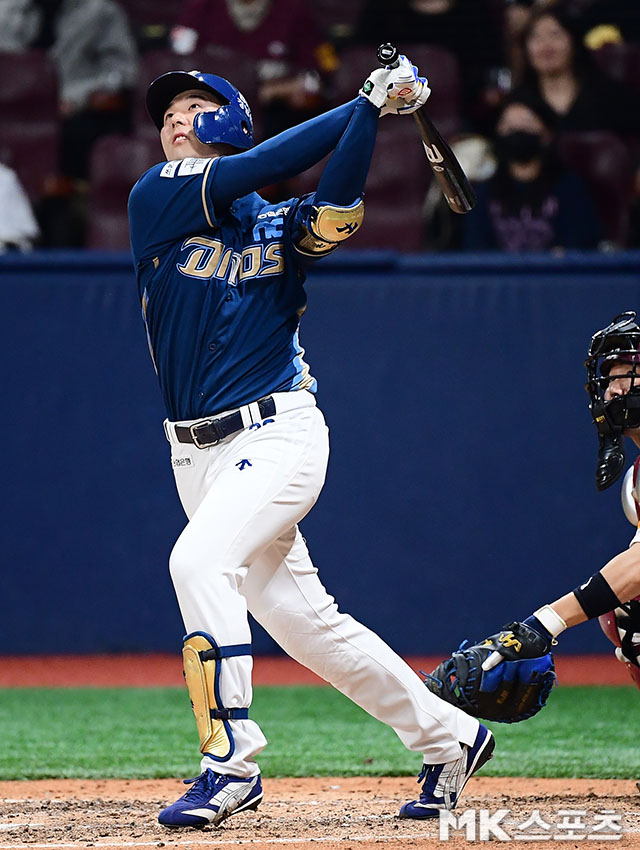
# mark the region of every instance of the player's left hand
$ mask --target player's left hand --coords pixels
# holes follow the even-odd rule
[[[485,639],[481,645],[493,650],[489,656],[482,662],[482,670],[489,671],[498,665],[502,660],[513,661],[525,659],[539,658],[549,653],[552,645],[551,641],[536,630],[524,623],[516,621],[505,625],[500,632]]]
[[[550,653],[527,659],[520,657],[507,661],[501,656],[499,664],[489,671],[484,671],[484,662],[490,654],[492,643],[482,642],[474,646],[465,640],[456,652],[442,662],[425,680],[427,688],[441,698],[471,715],[488,720],[511,723],[528,719],[537,713],[546,703],[550,692],[556,681],[553,659]]]

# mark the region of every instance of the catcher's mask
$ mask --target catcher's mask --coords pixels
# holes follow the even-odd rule
[[[636,315],[635,311],[628,311],[615,317],[611,324],[593,335],[585,363],[588,377],[586,388],[590,396],[590,409],[599,437],[599,448],[596,475],[596,485],[599,491],[608,488],[620,477],[625,465],[625,454],[623,442],[623,433],[627,429],[640,427],[640,327],[635,323]],[[614,377],[627,377],[630,383],[626,393],[606,399],[605,394],[613,378],[609,375],[613,366],[621,363],[628,365],[628,373]]]

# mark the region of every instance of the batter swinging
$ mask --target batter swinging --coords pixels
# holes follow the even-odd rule
[[[429,817],[454,806],[467,779],[492,755],[494,736],[474,719],[432,695],[413,671],[377,636],[339,609],[320,581],[297,525],[314,504],[323,486],[329,451],[327,426],[315,400],[316,385],[298,338],[298,322],[305,309],[305,267],[326,255],[362,226],[362,195],[380,114],[412,112],[425,102],[431,90],[404,56],[398,68],[373,70],[356,99],[253,148],[251,112],[241,93],[223,78],[198,72],[171,72],[156,79],[148,89],[147,104],[167,160],[145,172],[132,191],[129,204],[132,246],[148,342],[169,415],[164,424],[180,499],[189,520],[170,556],[170,570],[184,623],[184,671],[200,738],[202,772],[183,797],[160,813],[159,821],[166,826],[201,826],[257,806],[263,795],[257,756],[267,741],[250,715],[252,658],[247,610],[286,651],[378,719],[390,725],[409,749],[424,755],[422,796],[402,808],[404,817]],[[301,173],[333,151],[314,194],[270,205],[255,190]]]

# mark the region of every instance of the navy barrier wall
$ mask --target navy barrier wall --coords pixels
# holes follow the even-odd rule
[[[590,335],[620,311],[640,307],[640,255],[579,255],[562,258],[448,257],[344,254],[313,271],[308,282],[309,305],[300,335],[319,386],[318,398],[331,430],[332,452],[325,490],[302,528],[326,586],[347,610],[373,628],[402,653],[447,653],[464,637],[479,638],[568,590],[627,545],[633,530],[620,512],[619,485],[600,495],[593,486],[597,438],[588,413],[583,362]],[[185,521],[175,491],[162,427],[163,407],[146,346],[130,259],[119,255],[39,254],[0,257],[0,342],[2,370],[2,496],[0,653],[179,651],[182,629],[168,573],[169,552]],[[562,636],[563,652],[609,651],[597,625],[589,622]],[[256,652],[273,652],[276,645],[256,626]]]

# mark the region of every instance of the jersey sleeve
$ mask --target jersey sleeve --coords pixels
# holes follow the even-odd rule
[[[167,245],[192,234],[214,228],[218,223],[209,198],[207,186],[219,160],[208,158],[187,158],[158,164],[145,173],[132,189],[128,205],[132,250],[137,263],[153,258]]]
[[[243,153],[215,158],[188,158],[157,165],[144,174],[132,190],[129,201],[129,211],[132,251],[137,263],[153,258],[164,245],[203,230],[214,228],[234,201],[266,185],[297,175],[322,159],[338,144],[361,98],[356,99],[288,130]]]
[[[222,212],[236,199],[267,185],[294,177],[319,162],[336,147],[350,123],[357,106],[363,102],[373,109],[366,99],[360,97],[293,127],[244,152],[220,158],[219,166],[208,185],[208,191],[211,201],[217,211]],[[380,110],[376,110],[376,119]]]
[[[324,169],[315,192],[302,198],[290,217],[290,233],[297,253],[299,265],[307,266],[335,251],[341,241],[356,233],[362,222],[363,211],[362,196],[375,144],[378,122],[378,110],[362,97],[357,103],[349,122]],[[331,220],[331,225],[327,226],[319,222]]]

